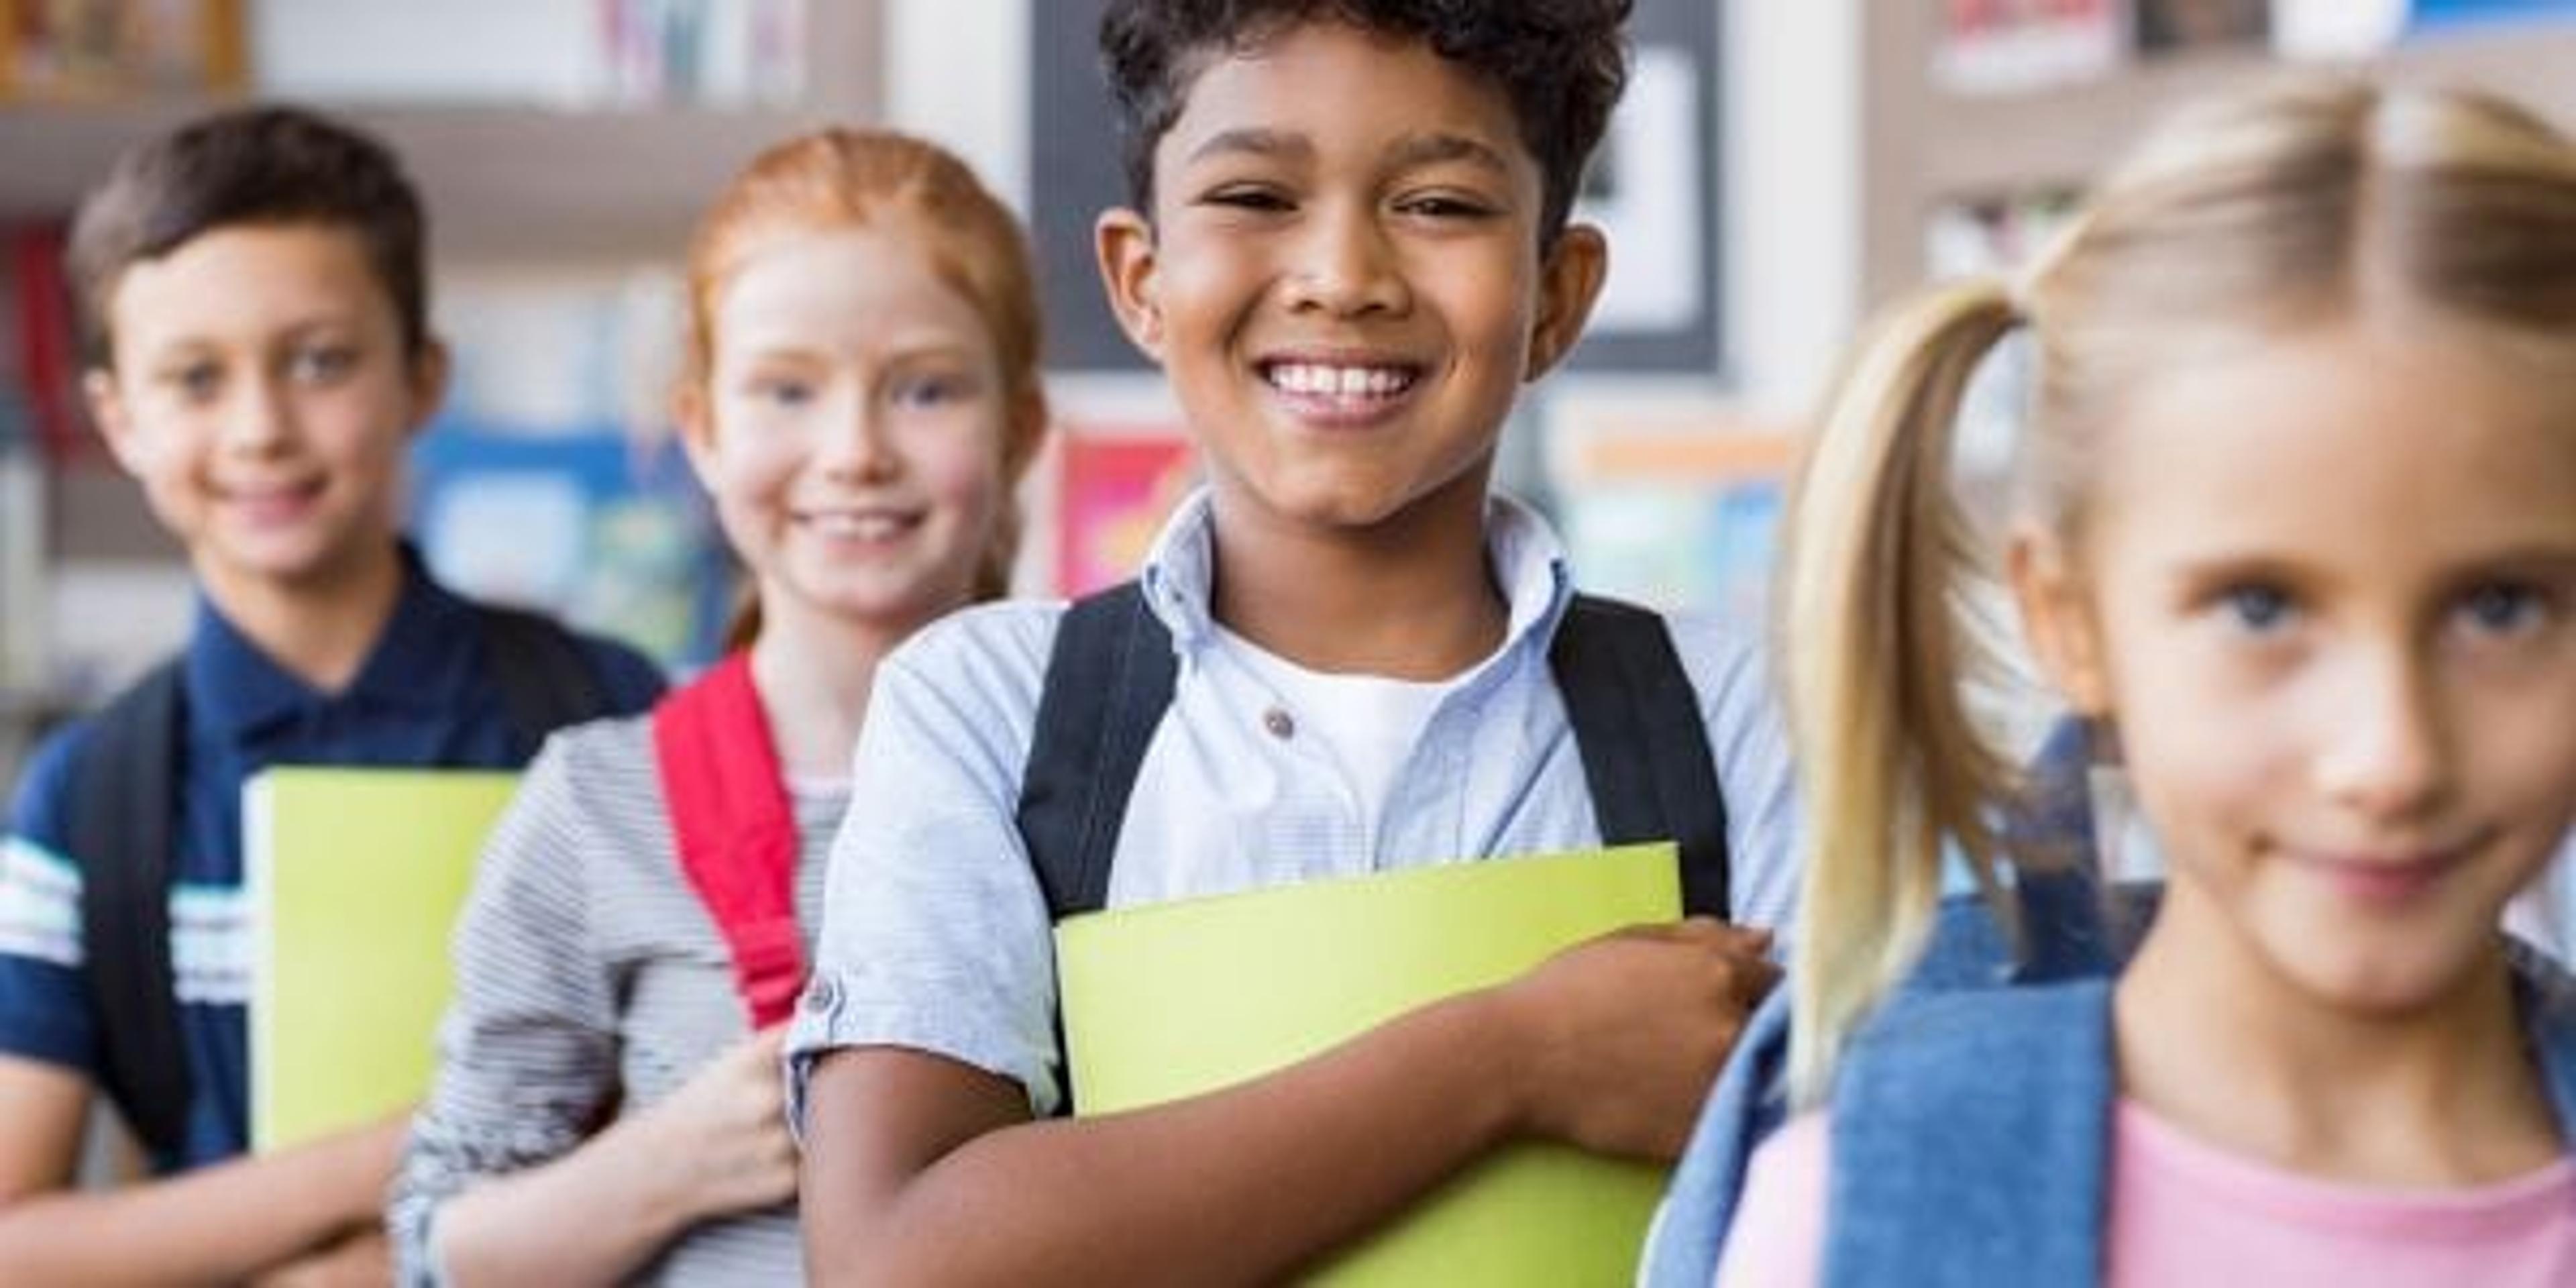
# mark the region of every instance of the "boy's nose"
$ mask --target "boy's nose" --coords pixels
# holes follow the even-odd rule
[[[2354,666],[2350,681],[2338,687],[2318,764],[2319,784],[2330,798],[2376,820],[2403,820],[2439,802],[2448,787],[2452,765],[2447,726],[2429,661],[2408,650],[2392,650]]]
[[[1301,311],[1318,311],[1334,316],[1358,316],[1374,312],[1399,313],[1409,305],[1409,291],[1384,231],[1367,213],[1334,214],[1319,213],[1301,244],[1288,281],[1290,305]]]
[[[222,447],[236,454],[267,454],[275,451],[291,439],[294,431],[293,404],[275,379],[245,379],[234,384],[222,420]]]

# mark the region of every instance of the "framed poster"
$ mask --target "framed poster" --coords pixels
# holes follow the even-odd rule
[[[1579,195],[1576,218],[1602,226],[1611,241],[1611,273],[1591,325],[1566,370],[1713,376],[1723,358],[1719,248],[1719,13],[1705,0],[1639,0],[1627,27],[1633,50],[1629,84]],[[1093,249],[1093,224],[1100,210],[1127,202],[1113,108],[1098,65],[1097,28],[1106,0],[1034,0],[1030,7],[1029,208],[1048,325],[1051,367],[1075,371],[1135,371],[1149,366],[1120,332],[1103,296]]]

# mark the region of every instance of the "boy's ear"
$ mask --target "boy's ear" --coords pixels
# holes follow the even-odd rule
[[[2076,712],[2098,720],[2112,714],[2104,635],[2091,603],[2088,585],[2066,547],[2052,534],[2023,530],[2010,536],[2005,568],[2030,647],[2040,668]]]
[[[1607,277],[1608,242],[1598,228],[1585,224],[1569,224],[1541,261],[1538,306],[1534,314],[1525,381],[1534,381],[1548,373],[1575,347]]]
[[[92,366],[82,376],[82,390],[91,418],[111,456],[122,470],[130,475],[139,475],[134,425],[114,372],[106,367]]]
[[[432,420],[443,402],[452,373],[451,353],[443,342],[434,337],[427,337],[411,360],[409,376],[413,403],[413,415],[406,431],[415,435]]]
[[[1095,252],[1110,305],[1128,339],[1157,364],[1163,360],[1163,328],[1158,299],[1158,258],[1154,231],[1149,220],[1135,210],[1121,207],[1104,211],[1095,223]]]

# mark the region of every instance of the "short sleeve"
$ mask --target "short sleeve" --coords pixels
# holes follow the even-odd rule
[[[1671,629],[1701,703],[1708,739],[1727,809],[1732,915],[1737,923],[1774,929],[1784,950],[1798,895],[1798,810],[1795,775],[1787,731],[1761,650],[1751,632],[1698,615],[1672,618]]]
[[[1725,1234],[1724,1253],[1714,1281],[1719,1288],[1811,1288],[1820,1281],[1827,1201],[1830,1187],[1831,1120],[1824,1114],[1806,1114],[1792,1120],[1754,1152],[1748,1168],[1745,1194],[1732,1228]]]
[[[434,1282],[430,1253],[435,1209],[477,1180],[536,1166],[577,1148],[616,1090],[618,1045],[616,1001],[585,921],[582,799],[568,742],[575,734],[549,739],[489,839],[452,943],[457,990],[439,1029],[439,1062],[431,1093],[416,1116],[387,1213],[400,1283]]]
[[[1059,1099],[1051,924],[1015,824],[1016,803],[1053,616],[1044,606],[1017,604],[971,610],[922,632],[881,665],[855,759],[850,811],[833,842],[823,923],[812,977],[788,1040],[791,1123],[802,1131],[805,1081],[815,1058],[838,1048],[896,1046],[946,1057],[1021,1083],[1036,1114],[1048,1113]]]
[[[74,726],[55,735],[39,748],[17,786],[5,833],[0,833],[0,1053],[40,1061],[95,1076],[99,1061],[97,1023],[85,973],[80,908],[83,886],[81,863],[68,850],[71,767],[86,726]]]

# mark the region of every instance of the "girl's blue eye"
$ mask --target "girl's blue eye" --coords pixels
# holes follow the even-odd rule
[[[200,364],[181,369],[170,376],[169,380],[186,398],[200,400],[211,397],[220,387],[222,376],[220,369],[210,364]]]
[[[2459,602],[2458,611],[2471,628],[2483,634],[2500,636],[2514,634],[2535,624],[2547,607],[2542,596],[2531,587],[2507,583],[2492,583],[2472,588]]]
[[[921,408],[942,406],[956,401],[964,394],[963,383],[947,377],[933,377],[905,381],[894,390],[894,400],[898,405]]]
[[[2286,625],[2294,607],[2288,595],[2276,586],[2247,585],[2229,589],[2220,596],[2220,603],[2236,624],[2251,633],[2270,633]]]

